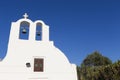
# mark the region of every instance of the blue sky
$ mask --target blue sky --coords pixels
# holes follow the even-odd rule
[[[18,19],[22,18],[22,16],[26,11],[28,14],[30,19],[34,21],[39,19],[44,21],[46,24],[50,26],[50,40],[54,41],[56,47],[57,47],[63,51],[70,61],[72,63],[79,65],[87,55],[97,50],[98,51],[102,53],[102,55],[109,57],[113,62],[118,60],[119,58],[120,60],[120,1],[114,0],[63,0],[14,0],[1,0],[0,3],[0,56],[1,58],[5,57],[6,54],[9,37],[10,28],[11,26],[11,22],[17,21]]]

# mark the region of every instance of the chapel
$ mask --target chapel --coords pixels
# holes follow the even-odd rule
[[[77,80],[77,75],[76,66],[75,64],[71,64],[63,52],[54,45],[54,42],[49,40],[49,26],[47,25],[41,20],[31,21],[33,20],[28,19],[28,16],[26,12],[24,16],[23,14],[23,18],[20,19],[15,22],[13,22],[11,23],[11,27],[8,45],[7,53],[5,57],[1,62],[0,60],[0,80]]]

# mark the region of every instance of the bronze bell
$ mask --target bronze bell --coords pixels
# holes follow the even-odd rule
[[[22,30],[23,35],[24,34],[28,33],[27,32],[25,28]]]
[[[40,31],[37,31],[37,36],[40,36],[41,35]]]

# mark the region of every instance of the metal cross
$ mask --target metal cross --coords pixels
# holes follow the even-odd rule
[[[26,12],[23,16],[26,20],[28,16]]]

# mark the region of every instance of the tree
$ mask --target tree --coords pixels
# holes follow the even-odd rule
[[[120,80],[120,60],[117,60],[119,61],[112,64],[112,61],[108,58],[104,56],[103,56],[97,51],[93,52],[93,53],[88,55],[83,61],[81,65],[82,66],[77,68],[79,73],[78,76],[79,76],[79,80]]]
[[[93,53],[88,55],[83,61],[81,65],[82,66],[100,66],[105,65],[112,64],[112,61],[108,58],[104,56],[103,56],[97,51],[93,52]]]

